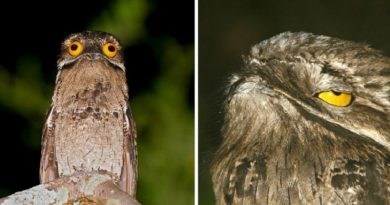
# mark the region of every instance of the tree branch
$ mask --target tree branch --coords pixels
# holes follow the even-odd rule
[[[87,205],[140,205],[140,203],[138,202],[125,192],[119,189],[119,187],[114,184],[110,175],[99,173],[79,173],[71,176],[65,176],[48,183],[39,185],[23,191],[15,193],[0,200],[0,205],[32,205],[47,205],[51,204],[68,205],[74,204]]]

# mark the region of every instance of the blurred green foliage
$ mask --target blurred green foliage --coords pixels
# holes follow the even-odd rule
[[[147,141],[140,140],[139,148],[140,158],[140,201],[146,204],[180,204],[193,204],[194,184],[194,116],[186,104],[184,96],[186,95],[189,77],[193,71],[184,68],[193,62],[194,51],[192,47],[184,48],[179,46],[173,42],[166,42],[162,51],[161,61],[163,69],[163,73],[153,86],[152,91],[143,95],[139,96],[132,101],[132,105],[137,124],[137,129],[141,132],[140,137],[148,137]]]
[[[149,8],[148,2],[145,0],[117,0],[115,1],[111,1],[110,9],[103,10],[101,16],[97,17],[95,21],[92,22],[89,29],[95,30],[99,30],[114,34],[120,40],[122,45],[125,46],[135,42],[140,39],[142,34],[146,33],[144,26],[145,20],[148,14]]]
[[[139,169],[138,200],[143,204],[169,204],[173,205],[192,204],[194,200],[194,112],[188,102],[188,92],[192,92],[188,87],[193,83],[194,61],[194,45],[182,45],[169,36],[158,39],[148,39],[156,43],[153,47],[153,51],[157,56],[161,71],[149,88],[130,99],[130,103],[137,126],[138,136]],[[29,129],[24,135],[24,142],[36,150],[40,148],[41,129],[44,122],[44,114],[49,107],[54,83],[46,84],[42,78],[42,67],[39,57],[29,54],[20,57],[16,66],[16,72],[12,73],[0,66],[0,105],[15,112],[29,121]],[[124,47],[131,45],[142,39],[149,38],[145,25],[145,20],[149,13],[150,3],[146,0],[117,0],[111,2],[107,9],[94,19],[86,29],[106,31],[115,35],[120,40]],[[0,187],[0,191],[7,192],[6,187]],[[130,75],[128,81],[132,80]],[[25,103],[28,98],[29,103]]]
[[[194,57],[193,46],[182,47],[172,39],[167,39],[154,46],[159,55],[159,60],[162,71],[149,92],[143,94],[131,100],[131,104],[139,133],[139,194],[138,199],[145,204],[165,204],[170,200],[169,204],[186,204],[194,202],[194,117],[193,113],[186,103],[187,88],[190,83],[194,65]],[[102,16],[92,25],[91,29],[107,31],[117,36],[125,46],[135,42],[145,32],[143,28],[145,17],[147,16],[148,6],[146,0],[118,0],[111,10],[104,11]],[[173,192],[175,196],[171,197]]]

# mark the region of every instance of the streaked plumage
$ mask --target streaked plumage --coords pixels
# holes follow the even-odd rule
[[[212,169],[214,189],[218,205],[251,204],[273,205],[282,204],[344,204],[381,205],[390,204],[390,58],[366,45],[324,36],[319,36],[307,33],[292,33],[286,32],[255,45],[245,60],[245,65],[240,71],[232,76],[226,92],[224,125],[222,129],[223,141],[214,159]],[[352,103],[346,107],[339,107],[331,105],[318,98],[318,93],[326,90],[353,93]]]
[[[47,182],[64,175],[71,175],[78,172],[102,171],[111,174],[114,180],[121,188],[132,196],[136,195],[137,165],[136,134],[135,127],[128,104],[128,88],[126,82],[125,70],[123,58],[119,51],[112,59],[102,52],[102,46],[108,43],[120,51],[121,47],[118,42],[112,35],[102,32],[87,31],[80,33],[72,34],[63,42],[58,62],[58,72],[55,89],[51,106],[44,129],[42,141],[42,153],[40,173],[41,184]],[[81,53],[73,57],[69,51],[72,42],[77,42],[79,46],[83,45]]]

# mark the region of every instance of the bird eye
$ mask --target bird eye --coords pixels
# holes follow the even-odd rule
[[[73,56],[77,56],[80,55],[83,50],[83,46],[79,41],[75,41],[73,42],[69,45],[67,49],[69,54]]]
[[[330,90],[331,91],[326,91],[320,92],[317,97],[329,104],[334,106],[343,107],[349,106],[352,100],[352,94],[350,93],[338,92]]]
[[[113,44],[111,43],[107,43],[105,44],[104,44],[102,48],[103,52],[107,57],[111,58],[115,57],[118,51],[117,47]]]

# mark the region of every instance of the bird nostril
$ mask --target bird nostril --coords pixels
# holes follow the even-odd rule
[[[86,54],[88,59],[92,61],[99,59],[99,55],[95,53],[88,53],[90,54]]]

